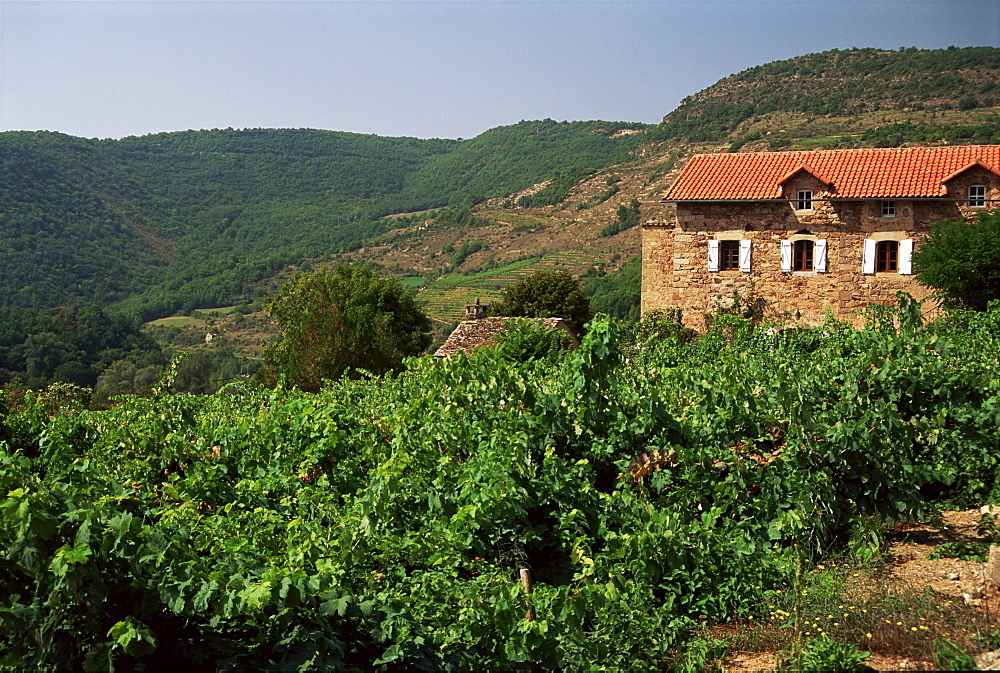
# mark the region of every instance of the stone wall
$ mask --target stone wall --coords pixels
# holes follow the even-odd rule
[[[836,317],[859,325],[863,320],[857,312],[869,303],[895,304],[897,290],[905,290],[921,300],[932,292],[918,283],[915,276],[891,272],[862,274],[863,239],[887,240],[920,239],[929,229],[930,223],[945,219],[974,218],[977,211],[954,201],[895,200],[896,217],[881,217],[881,201],[831,201],[813,176],[803,173],[786,182],[783,197],[794,199],[797,189],[813,189],[815,198],[812,211],[796,211],[794,201],[709,203],[678,203],[673,221],[647,223],[643,228],[642,311],[663,308],[681,308],[685,325],[703,329],[705,313],[731,298],[734,290],[746,295],[752,290],[767,301],[770,315],[811,325],[822,323],[828,310]],[[781,272],[780,240],[800,238],[827,241],[827,271]],[[752,262],[750,274],[735,270],[709,272],[707,263],[708,241],[713,238],[722,240],[745,239],[752,240]],[[980,176],[969,175],[966,180],[979,180]]]

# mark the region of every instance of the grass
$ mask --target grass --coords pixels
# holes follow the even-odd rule
[[[465,306],[480,299],[487,304],[499,298],[503,289],[540,271],[563,269],[574,275],[579,275],[604,259],[593,254],[576,251],[564,251],[539,257],[526,259],[493,269],[473,274],[450,274],[430,282],[420,291],[419,298],[424,304],[428,317],[439,322],[455,322],[463,318]]]
[[[207,318],[224,315],[235,312],[239,307],[237,304],[232,306],[212,308],[199,308],[194,310],[191,315],[172,316],[151,321],[147,324],[155,326],[172,327],[196,327],[200,328],[206,326],[207,322]]]
[[[201,327],[207,324],[205,320],[199,317],[193,316],[172,316],[165,318],[159,319],[152,321],[146,324],[157,326],[172,327]]]
[[[819,565],[804,575],[798,585],[766,592],[767,599],[759,615],[738,625],[738,633],[729,638],[732,651],[757,652],[779,652],[788,649],[800,636],[802,641],[823,636],[889,657],[933,662],[941,639],[947,639],[965,651],[981,649],[978,643],[991,634],[1000,633],[1000,620],[979,617],[961,601],[928,589],[917,591],[898,583],[890,582],[876,567],[852,563]]]
[[[530,228],[543,227],[550,223],[546,218],[511,210],[483,210],[477,212],[477,215],[495,222],[499,224],[503,224],[515,227],[526,227]]]
[[[239,307],[239,305],[233,305],[233,306],[210,308],[198,308],[193,311],[197,314],[227,314],[236,311]]]

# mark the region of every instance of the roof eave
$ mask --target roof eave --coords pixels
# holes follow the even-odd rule
[[[978,167],[982,168],[996,175],[1000,176],[1000,171],[987,164],[981,160],[978,159],[957,170],[941,180],[941,184],[944,185],[955,178],[971,169]]]
[[[936,201],[962,201],[964,200],[946,196],[882,195],[875,196],[853,197],[813,197],[811,201],[856,201],[889,200]],[[798,199],[772,198],[741,198],[719,199],[682,199],[663,197],[661,203],[747,203],[760,202],[779,203],[783,202],[787,203],[796,201]]]

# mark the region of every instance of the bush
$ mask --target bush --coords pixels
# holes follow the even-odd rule
[[[496,345],[491,348],[498,357],[511,362],[522,363],[537,360],[556,360],[570,347],[571,339],[567,332],[558,328],[551,328],[522,319],[511,319],[506,325],[506,331],[495,337]]]
[[[991,300],[1000,299],[1000,246],[996,245],[1000,237],[1000,210],[979,212],[975,222],[970,224],[963,221],[942,221],[934,224],[913,255],[913,269],[920,283],[939,290],[947,307],[965,307],[980,311],[985,310]]]
[[[638,225],[641,217],[640,204],[637,199],[633,199],[628,206],[623,205],[618,208],[616,220],[599,231],[598,237],[609,237],[634,226]]]
[[[584,293],[589,297],[592,310],[596,313],[602,313],[620,319],[634,322],[639,320],[641,292],[641,256],[634,256],[615,272],[605,276],[597,276],[589,278],[584,287]]]
[[[541,271],[505,289],[499,301],[494,304],[493,311],[498,316],[539,318],[556,317],[564,318],[576,331],[581,331],[592,315],[589,301],[577,282],[567,271]]]

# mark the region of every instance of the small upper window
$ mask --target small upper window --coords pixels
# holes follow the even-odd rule
[[[986,206],[986,189],[985,185],[971,185],[968,189],[968,206],[974,208],[982,208]]]
[[[886,240],[888,241],[877,241],[875,249],[875,272],[898,272],[898,261],[899,245],[898,241]]]
[[[740,240],[722,240],[720,243],[720,262],[719,266],[720,270],[738,270],[740,267],[739,259],[740,249]]]
[[[792,271],[813,271],[813,256],[814,242],[811,240],[798,240],[793,242],[792,251]]]
[[[881,201],[881,216],[884,218],[892,218],[896,217],[896,201]]]
[[[812,210],[813,206],[812,202],[813,198],[813,190],[798,190],[796,201],[796,210],[802,211],[805,210]]]

